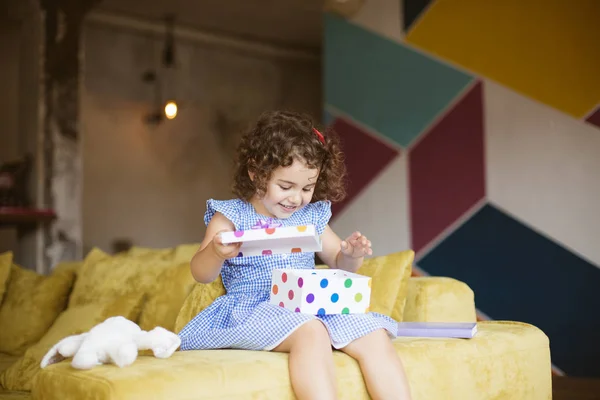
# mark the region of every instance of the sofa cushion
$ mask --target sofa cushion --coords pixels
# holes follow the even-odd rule
[[[0,400],[26,400],[31,399],[31,392],[21,391],[11,391],[0,388]],[[5,354],[0,353],[0,373],[7,369],[19,359],[19,356],[12,356]]]
[[[144,297],[143,293],[132,293],[130,295],[108,300],[102,304],[98,303],[70,307],[61,314],[40,341],[28,349],[23,356],[7,369],[0,374],[0,387],[11,390],[31,390],[33,379],[40,370],[40,363],[43,357],[54,345],[67,336],[88,332],[92,327],[110,317],[119,315],[134,321],[138,319],[143,303]]]
[[[54,274],[61,273],[65,271],[71,271],[75,274],[77,275],[83,264],[83,261],[63,261],[59,263],[52,269],[51,273]]]
[[[0,353],[0,373],[4,371],[14,364],[20,357],[21,356],[17,356],[9,355],[4,353]]]
[[[21,391],[9,391],[1,389],[0,390],[0,400],[28,400],[32,399],[32,397],[31,392]]]
[[[409,280],[407,293],[407,297],[404,317],[404,321],[425,322],[476,322],[476,313],[474,299],[474,294],[471,288],[465,283],[455,279],[446,277],[414,277]]]
[[[191,273],[189,262],[184,262],[167,269],[158,276],[155,290],[149,293],[147,302],[145,304],[139,319],[139,326],[144,330],[150,330],[158,326],[160,326],[171,331],[175,330],[175,322],[179,312],[184,302],[193,288],[196,282]]]
[[[199,250],[201,243],[191,243],[189,244],[183,244],[176,246],[174,252],[173,256],[175,261],[180,262],[186,262],[190,263],[191,260],[195,254]]]
[[[37,342],[45,333],[60,313],[65,309],[75,276],[72,271],[65,271],[47,276],[41,275],[13,264],[11,270],[6,293],[0,311],[0,352],[15,355],[22,355],[28,347]]]
[[[69,301],[69,307],[103,301],[118,296],[126,295],[133,292],[148,292],[154,289],[157,283],[157,277],[166,269],[175,265],[169,253],[157,252],[145,252],[141,255],[131,256],[125,253],[112,256],[94,247],[88,254],[80,270]]]
[[[174,252],[174,248],[156,248],[137,246],[132,246],[127,252],[122,254],[130,257],[149,256],[148,255],[155,257],[166,258],[172,256]]]
[[[127,251],[126,254],[134,257],[152,255],[172,259],[175,263],[186,262],[190,262],[192,257],[200,247],[200,243],[190,243],[186,244],[181,244],[174,247],[166,248],[152,248],[148,247],[134,246]]]
[[[7,252],[0,254],[0,305],[1,307],[6,290],[11,270],[13,256],[13,252]]]
[[[180,332],[185,326],[192,319],[200,312],[210,305],[217,298],[225,294],[226,292],[222,281],[221,274],[214,281],[208,284],[196,283],[191,292],[187,297],[177,316],[174,329],[176,333]]]
[[[41,371],[33,389],[34,398],[70,400],[112,400],[128,398],[144,399],[148,398],[189,399],[228,399],[253,398],[294,399],[290,384],[287,353],[235,350],[178,351],[168,360],[142,356],[131,366],[121,369],[111,365],[100,366],[88,371],[75,370],[66,362],[53,365]],[[530,400],[551,398],[551,371],[548,339],[540,330],[530,325],[518,323],[485,322],[480,324],[478,334],[473,340],[447,339],[399,338],[393,344],[403,360],[414,399],[493,399]],[[339,398],[367,399],[367,392],[357,363],[343,353],[334,351]]]
[[[414,253],[411,249],[383,256],[379,256],[365,259],[362,265],[357,272],[359,274],[372,277],[371,311],[380,313],[391,317],[397,321],[402,321],[407,292],[408,284],[412,270],[412,265],[414,258]]]

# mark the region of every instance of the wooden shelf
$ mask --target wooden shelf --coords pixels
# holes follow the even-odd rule
[[[56,213],[50,209],[39,209],[19,207],[0,207],[0,226],[34,225],[40,223],[46,223],[50,222],[56,218]]]

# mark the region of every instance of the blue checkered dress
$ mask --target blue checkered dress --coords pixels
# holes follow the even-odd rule
[[[314,253],[291,253],[282,255],[237,257],[225,261],[221,273],[226,293],[192,319],[180,332],[181,350],[230,348],[256,350],[269,350],[273,349],[305,322],[318,318],[327,326],[333,348],[342,348],[354,340],[380,328],[385,328],[390,337],[395,337],[397,330],[397,322],[386,316],[377,313],[337,315],[311,315],[294,312],[284,308],[269,304],[272,269],[281,268],[314,269]],[[220,201],[210,199],[207,203],[207,209],[204,220],[207,225],[217,210],[231,220],[237,230],[249,230],[256,224],[257,220],[266,218],[257,213],[251,204],[239,199]],[[331,202],[322,201],[309,204],[286,219],[275,220],[285,226],[292,226],[313,224],[321,235],[331,216]]]

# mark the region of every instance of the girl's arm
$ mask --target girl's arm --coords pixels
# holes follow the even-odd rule
[[[371,242],[359,232],[355,232],[346,239],[342,241],[334,231],[327,224],[322,235],[322,250],[318,255],[330,268],[341,269],[351,272],[356,272],[362,264],[365,255],[372,255]]]
[[[198,250],[193,257],[190,264],[192,275],[196,281],[206,284],[215,280],[219,274],[224,261],[229,258],[237,256],[241,243],[237,243],[226,245],[222,244],[220,234],[222,232],[229,231],[233,231],[235,228],[232,222],[217,211],[208,224],[205,236]]]

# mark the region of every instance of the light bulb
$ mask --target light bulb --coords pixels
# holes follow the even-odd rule
[[[174,119],[177,115],[178,109],[177,105],[174,101],[171,101],[167,102],[164,108],[165,116],[169,119]]]

